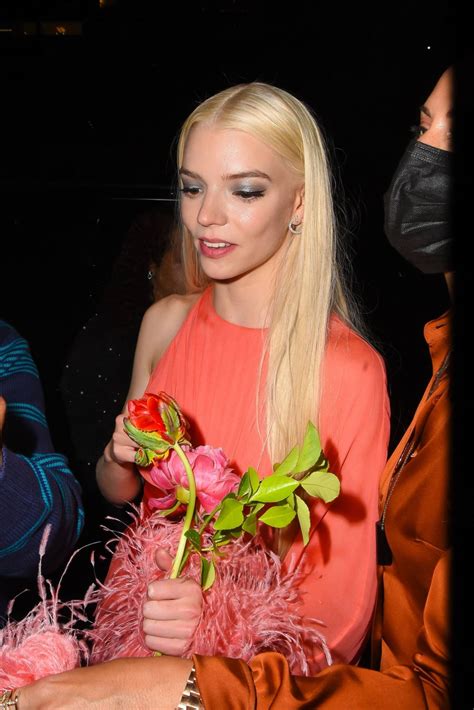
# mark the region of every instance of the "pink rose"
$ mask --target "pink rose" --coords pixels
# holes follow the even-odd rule
[[[241,479],[229,466],[229,461],[221,448],[216,448],[206,445],[194,448],[182,447],[191,466],[195,478],[197,498],[206,513],[210,513],[228,493],[237,490]],[[188,480],[183,464],[176,452],[172,451],[168,459],[157,462],[150,471],[150,476],[155,486],[167,494],[160,498],[153,498],[149,500],[150,507],[161,509],[169,509],[179,500],[183,501],[183,496],[188,490]]]

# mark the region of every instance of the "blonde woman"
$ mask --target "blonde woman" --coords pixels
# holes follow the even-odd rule
[[[324,633],[334,662],[357,663],[366,640],[375,601],[375,524],[377,517],[379,476],[386,460],[389,432],[389,408],[383,359],[362,335],[358,316],[346,287],[332,192],[332,179],[323,137],[314,117],[303,103],[282,89],[257,82],[228,88],[200,104],[183,124],[178,146],[180,240],[188,294],[167,296],[150,307],[144,316],[138,340],[128,399],[141,397],[145,391],[165,391],[176,399],[191,425],[192,443],[223,447],[237,473],[254,465],[264,477],[271,471],[271,461],[277,461],[302,438],[309,419],[317,424],[331,469],[341,477],[341,496],[332,504],[312,503],[311,539],[306,549],[294,528],[267,538],[268,545],[278,552],[287,571],[303,569],[308,573],[301,583],[301,616],[324,619]],[[153,582],[144,609],[144,630],[147,647],[168,655],[181,655],[198,624],[204,599],[198,583],[182,579]],[[126,404],[97,467],[97,480],[104,497],[119,505],[138,496],[143,482],[134,464],[136,446],[122,430]],[[160,492],[146,479],[143,494],[145,509]],[[325,655],[318,649],[310,665],[312,673],[326,665]],[[157,562],[164,570],[169,562],[164,551],[157,554]]]

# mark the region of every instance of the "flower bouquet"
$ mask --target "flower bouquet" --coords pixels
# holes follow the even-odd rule
[[[223,655],[249,660],[256,653],[266,650],[280,651],[286,656],[293,672],[307,674],[312,671],[310,660],[319,646],[330,663],[330,653],[318,628],[322,622],[298,615],[298,583],[303,573],[283,574],[280,558],[266,547],[260,536],[261,527],[282,528],[297,520],[305,546],[309,542],[310,510],[305,498],[318,497],[329,503],[339,495],[340,481],[329,469],[316,428],[309,421],[302,446],[295,446],[264,479],[251,466],[241,478],[232,470],[223,449],[208,446],[192,447],[184,418],[177,403],[164,392],[128,402],[129,417],[124,420],[125,431],[138,445],[135,461],[141,472],[163,495],[147,500],[153,515],[139,511],[134,523],[119,542],[101,598],[92,635],[93,640],[92,663],[122,656],[143,656],[152,653],[145,645],[141,630],[142,610],[148,584],[164,576],[152,561],[157,546],[163,547],[174,557],[170,578],[185,574],[202,584],[204,603],[200,622],[184,654]]]
[[[315,670],[310,664],[316,648],[321,648],[329,665],[331,657],[317,619],[302,618],[298,613],[298,583],[305,572],[284,573],[279,557],[264,545],[260,536],[261,527],[283,528],[297,520],[305,546],[309,542],[310,510],[304,498],[317,497],[331,503],[340,493],[339,479],[330,472],[315,426],[309,421],[302,446],[295,446],[265,479],[250,467],[241,478],[233,471],[223,450],[208,445],[193,447],[188,435],[186,422],[177,403],[164,392],[128,402],[129,417],[124,420],[125,431],[138,445],[135,461],[140,471],[164,495],[148,500],[149,512],[143,504],[131,511],[132,523],[126,531],[116,537],[117,543],[106,582],[89,591],[86,599],[61,604],[58,590],[50,589],[50,599],[40,570],[38,580],[42,601],[22,622],[9,622],[0,633],[0,688],[20,687],[46,675],[119,657],[151,655],[142,634],[142,610],[149,583],[164,576],[153,561],[157,545],[165,549],[173,556],[172,579],[185,574],[200,583],[205,598],[200,622],[184,654],[221,655],[249,660],[259,652],[271,650],[285,654],[293,673],[308,675]],[[75,622],[84,620],[86,604],[97,604],[93,627],[79,630]],[[69,616],[66,622],[58,618],[65,609]]]

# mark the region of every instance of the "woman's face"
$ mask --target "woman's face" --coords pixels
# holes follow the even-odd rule
[[[418,140],[424,143],[443,150],[452,150],[453,99],[453,69],[450,67],[443,73],[429,96],[420,110],[420,133]]]
[[[303,182],[281,157],[264,143],[245,132],[197,123],[191,130],[186,144],[180,173],[181,189],[181,214],[183,222],[191,234],[203,269],[208,277],[215,280],[232,280],[251,274],[270,277],[287,240],[294,237],[288,233],[288,223],[292,220],[299,223],[303,218]]]

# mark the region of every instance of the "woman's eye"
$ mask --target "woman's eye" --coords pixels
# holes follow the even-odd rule
[[[184,185],[180,190],[181,193],[186,195],[193,196],[199,194],[201,190],[201,188],[197,186],[188,186]]]
[[[410,132],[413,136],[417,138],[421,136],[428,130],[427,127],[420,125],[414,125],[410,127]]]
[[[263,196],[265,191],[263,190],[239,190],[234,192],[234,195],[236,195],[246,200],[249,200],[258,198]]]

